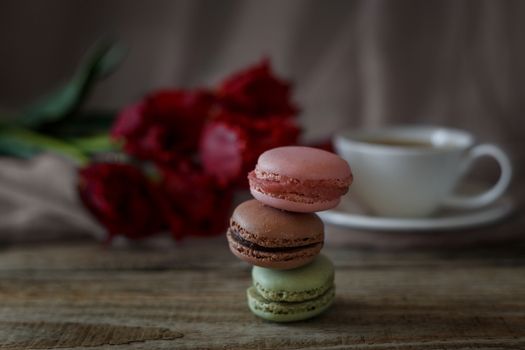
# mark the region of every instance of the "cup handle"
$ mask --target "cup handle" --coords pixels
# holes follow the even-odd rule
[[[461,176],[465,175],[477,159],[481,157],[488,156],[492,157],[498,162],[501,172],[500,176],[496,184],[484,192],[473,196],[453,194],[445,200],[444,204],[449,207],[461,209],[470,209],[484,206],[498,199],[505,191],[510,183],[512,175],[512,168],[511,163],[508,157],[501,148],[491,144],[482,144],[474,147],[469,150],[464,161],[460,172]]]

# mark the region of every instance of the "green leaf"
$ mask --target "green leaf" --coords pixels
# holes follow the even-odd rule
[[[109,75],[119,64],[125,55],[125,51],[122,46],[115,44],[111,41],[104,40],[99,42],[89,51],[83,64],[81,64],[71,79],[55,91],[39,101],[30,106],[23,114],[20,121],[22,125],[33,128],[40,127],[46,123],[57,122],[72,115],[79,108],[91,91],[95,83],[99,80]]]
[[[106,51],[103,57],[99,60],[97,65],[95,67],[95,72],[98,78],[101,79],[106,77],[113,73],[123,60],[127,52],[122,45],[112,44]]]

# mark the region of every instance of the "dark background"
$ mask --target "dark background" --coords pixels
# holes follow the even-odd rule
[[[345,1],[103,1],[56,0],[40,1],[3,0],[0,4],[0,106],[13,108],[47,91],[70,74],[87,48],[101,35],[109,33],[121,39],[131,49],[128,58],[115,75],[96,91],[90,106],[117,108],[132,101],[151,89],[168,86],[188,87],[215,83],[227,74],[268,55],[279,73],[296,82],[296,97],[304,108],[303,118],[309,137],[324,136],[342,126],[378,125],[388,122],[417,122],[450,125],[473,130],[481,139],[509,144],[520,141],[525,100],[525,3],[521,1]]]

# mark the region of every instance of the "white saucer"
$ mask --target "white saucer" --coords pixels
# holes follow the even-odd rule
[[[361,209],[351,200],[350,196],[345,196],[338,207],[334,209],[317,213],[325,223],[353,229],[366,230],[393,231],[405,231],[409,232],[418,231],[425,232],[471,228],[486,225],[495,222],[504,218],[513,212],[514,208],[514,204],[511,198],[506,195],[495,202],[485,207],[473,210],[449,210],[443,211],[431,217],[421,218],[400,218],[382,217],[358,213]]]

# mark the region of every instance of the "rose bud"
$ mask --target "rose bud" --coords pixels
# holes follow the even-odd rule
[[[161,169],[161,175],[162,179],[159,185],[162,196],[161,201],[163,214],[169,225],[172,235],[176,240],[188,235],[205,236],[223,233],[227,227],[232,203],[232,189],[221,187],[213,177],[204,173],[200,168],[182,161],[176,168],[172,167]]]
[[[236,115],[232,117],[223,113],[218,119],[207,124],[202,135],[200,150],[201,162],[206,173],[213,175],[222,185],[235,184],[245,188],[248,184],[246,176],[254,167],[260,154],[269,149],[277,147],[296,144],[301,131],[292,118],[270,117],[263,119],[253,119],[248,116]]]
[[[203,90],[190,91],[176,90],[161,90],[148,95],[144,100],[123,109],[119,114],[112,130],[112,137],[118,140],[122,140],[124,149],[127,153],[143,160],[151,160],[159,164],[175,163],[182,159],[186,158],[197,150],[201,132],[205,122],[209,116],[210,110],[214,104],[215,98],[211,93]]]
[[[298,109],[291,100],[291,87],[289,83],[274,76],[268,59],[264,59],[260,63],[234,74],[221,83],[218,89],[218,97],[223,107],[234,112],[252,115],[254,117],[264,117],[269,115],[278,116],[291,116],[297,114]]]
[[[108,240],[117,235],[122,235],[131,239],[136,239],[145,237],[161,231],[164,225],[158,209],[155,189],[139,169],[129,164],[115,163],[93,163],[79,170],[78,175],[78,190],[79,196],[84,205],[107,230]]]

